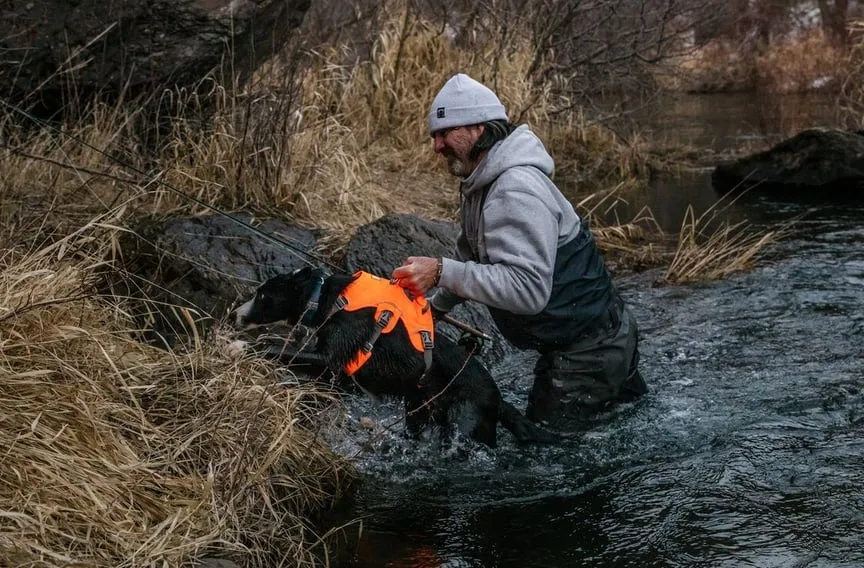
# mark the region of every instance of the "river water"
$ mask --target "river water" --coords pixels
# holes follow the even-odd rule
[[[653,287],[650,274],[619,281],[644,331],[641,369],[652,390],[642,401],[616,408],[579,436],[553,447],[518,447],[502,428],[499,448],[491,450],[467,442],[408,444],[398,431],[367,433],[356,428],[335,444],[338,451],[353,456],[363,480],[346,517],[359,519],[337,563],[343,568],[531,567],[847,567],[864,566],[864,395],[862,388],[864,317],[864,203],[842,205],[773,201],[754,196],[736,203],[730,214],[766,227],[800,215],[797,230],[751,272],[717,282],[689,286]],[[711,203],[716,199],[706,173],[655,183],[646,199],[672,225],[680,221],[682,202]],[[506,399],[524,408],[534,357],[515,351],[492,368]],[[370,415],[381,424],[399,420],[399,405],[358,399],[348,402],[353,416]]]

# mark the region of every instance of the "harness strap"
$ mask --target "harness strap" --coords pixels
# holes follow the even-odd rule
[[[424,358],[425,370],[418,380],[418,387],[422,389],[426,386],[428,375],[432,365],[434,344],[431,331],[426,330],[420,330],[424,348]]]
[[[321,291],[324,281],[324,277],[320,276],[316,281],[311,295],[300,321],[301,324],[311,327],[318,310],[318,303]]]
[[[371,356],[374,345],[380,336],[382,332],[390,323],[393,312],[389,310],[382,310],[376,319],[376,325],[366,342],[358,351],[354,358],[345,365],[345,371],[348,376],[352,376],[368,361]]]
[[[324,320],[325,322],[329,320],[335,313],[341,310],[348,305],[348,301],[346,297],[340,294],[329,310]]]

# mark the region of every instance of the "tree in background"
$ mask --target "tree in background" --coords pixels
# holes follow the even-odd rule
[[[847,25],[847,13],[849,9],[849,4],[848,0],[819,0],[818,3],[822,21],[822,27],[827,37],[831,38],[835,45],[846,47],[848,45],[849,35]]]

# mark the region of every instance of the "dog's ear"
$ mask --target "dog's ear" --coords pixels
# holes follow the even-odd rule
[[[305,266],[296,270],[289,276],[289,280],[302,287],[308,285],[317,281],[326,279],[327,273],[325,269],[309,266]]]
[[[303,278],[308,278],[312,271],[312,266],[307,265],[293,271],[291,274],[292,277]]]

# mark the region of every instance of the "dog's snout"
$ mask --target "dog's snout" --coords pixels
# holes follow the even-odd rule
[[[239,307],[235,311],[235,322],[238,327],[245,327],[247,324],[247,318],[250,312],[254,302],[254,299],[246,302]]]

